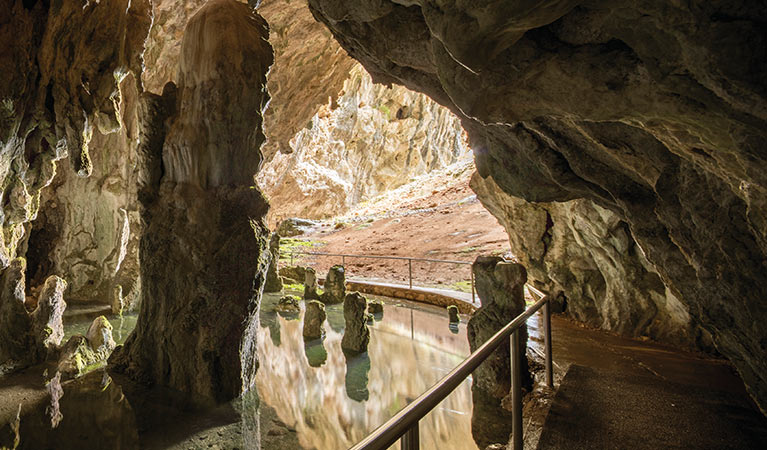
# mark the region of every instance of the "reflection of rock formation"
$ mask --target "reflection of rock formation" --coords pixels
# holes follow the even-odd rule
[[[327,361],[328,355],[324,345],[324,339],[322,337],[309,340],[305,340],[304,349],[309,366],[314,367],[320,367]]]
[[[408,400],[417,397],[459,363],[468,353],[465,330],[458,336],[444,333],[446,318],[440,315],[415,310],[416,340],[410,340],[410,312],[405,308],[385,305],[385,318],[373,327],[368,353],[370,360],[367,387],[370,397],[362,404],[349,398],[346,385],[347,369],[340,343],[342,336],[330,328],[324,342],[328,357],[327,362],[319,368],[310,367],[304,356],[304,345],[300,323],[281,321],[282,346],[276,348],[266,336],[269,332],[265,327],[260,330],[258,343],[261,366],[257,375],[258,390],[262,401],[276,410],[281,420],[296,429],[301,445],[305,448],[330,449],[347,448],[360,440],[404,406]],[[461,450],[476,449],[470,432],[471,398],[469,383],[465,382],[421,422],[421,448],[436,450]],[[337,305],[328,308],[328,315],[342,308]],[[294,381],[285,384],[286,378]]]
[[[368,353],[364,353],[354,356],[346,355],[346,365],[345,388],[347,394],[350,399],[359,402],[363,402],[368,400],[370,394],[368,389],[369,379],[369,374],[371,366],[371,361]]]
[[[272,62],[271,49],[266,41],[266,23],[244,4],[229,0],[215,0],[206,4],[189,22],[183,40],[178,83],[177,114],[166,121],[169,127],[162,149],[162,177],[153,197],[147,197],[145,205],[147,226],[141,242],[141,270],[143,302],[137,328],[122,349],[116,350],[110,362],[134,378],[168,386],[191,395],[195,401],[221,401],[233,398],[252,385],[257,367],[256,352],[257,313],[268,260],[267,241],[268,231],[262,221],[267,209],[266,200],[251,184],[261,161],[259,148],[264,139],[261,129],[261,112],[268,99],[264,91],[265,75]]]

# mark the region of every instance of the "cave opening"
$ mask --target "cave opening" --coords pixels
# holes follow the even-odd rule
[[[554,384],[545,383],[545,316],[533,315],[520,333],[526,448],[598,447],[606,434],[623,447],[707,448],[725,441],[733,448],[759,448],[767,438],[765,306],[765,158],[758,151],[765,139],[763,56],[763,7],[723,4],[668,5],[656,0],[640,4],[458,5],[438,9],[429,3],[384,1],[355,6],[326,0],[205,1],[123,0],[71,3],[12,0],[0,18],[0,65],[7,76],[0,82],[0,172],[3,202],[0,222],[0,448],[349,448],[414,400],[545,292],[553,313]],[[499,350],[419,424],[422,448],[514,448],[509,345]]]

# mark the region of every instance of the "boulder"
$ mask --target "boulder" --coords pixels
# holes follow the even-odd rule
[[[317,284],[316,271],[310,267],[305,268],[304,281],[304,293],[303,298],[306,300],[319,300],[320,296],[317,290]]]
[[[366,314],[366,310],[367,302],[364,296],[357,292],[353,292],[346,295],[344,302],[344,309],[345,329],[341,344],[344,351],[350,354],[358,354],[366,351],[369,341],[370,334],[366,324],[367,319]]]
[[[304,283],[307,268],[300,266],[284,266],[280,267],[278,273],[283,278],[283,282],[291,284],[299,284]]]
[[[447,310],[449,318],[449,322],[452,323],[460,323],[460,319],[458,307],[455,305],[449,305],[448,307],[447,305]]]
[[[383,308],[383,303],[379,301],[370,301],[368,304],[368,312],[374,315],[381,314],[383,314],[384,309]]]
[[[345,279],[345,270],[343,266],[339,265],[334,265],[329,270],[325,280],[324,291],[320,298],[321,301],[326,304],[337,304],[345,301],[346,294]]]
[[[274,308],[275,312],[292,313],[296,313],[300,312],[299,298],[295,296],[289,295],[281,297],[278,303]]]
[[[282,281],[278,273],[278,266],[280,254],[280,235],[277,233],[272,233],[270,239],[269,246],[269,250],[271,257],[264,288],[264,292],[280,292],[283,287]]]
[[[281,221],[277,229],[278,234],[283,237],[291,237],[301,235],[308,231],[313,227],[317,225],[316,221],[298,218],[288,218]]]
[[[304,317],[303,332],[303,337],[308,340],[321,338],[325,334],[324,323],[326,319],[325,305],[317,300],[311,300],[306,303],[306,309]]]

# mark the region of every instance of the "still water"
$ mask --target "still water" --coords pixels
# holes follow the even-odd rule
[[[265,297],[262,307],[259,345],[260,367],[256,378],[260,400],[274,409],[281,420],[296,430],[302,448],[323,450],[347,448],[359,441],[454,368],[470,353],[464,324],[450,331],[447,315],[443,309],[393,299],[367,296],[384,300],[384,315],[370,326],[371,336],[367,354],[347,359],[340,348],[344,324],[343,305],[327,306],[328,320],[324,342],[304,342],[301,331],[303,310],[294,318],[270,312],[279,296]],[[469,378],[420,423],[421,449],[477,449],[471,434],[472,403]]]
[[[253,449],[296,448],[324,450],[347,448],[359,441],[445,375],[469,354],[465,323],[451,329],[444,309],[384,297],[366,296],[384,301],[384,313],[369,325],[371,335],[368,352],[348,359],[340,349],[344,326],[343,305],[327,306],[326,336],[321,340],[305,342],[302,336],[303,304],[300,312],[292,315],[274,313],[273,308],[281,295],[265,294],[261,306],[259,337],[259,369],[257,375],[257,391],[234,403],[235,416],[224,418],[220,428],[211,427],[209,418],[203,417],[199,426],[192,417],[182,427],[177,427],[179,420],[170,419],[171,423],[139,430],[140,446],[147,449],[204,448],[240,448]],[[420,423],[421,449],[478,449],[471,435],[472,404],[469,378]],[[114,340],[122,344],[135,325],[136,315],[109,318],[114,328]],[[280,444],[268,433],[275,423],[280,423],[290,430],[290,444]],[[85,334],[92,320],[77,320],[65,324],[66,338],[76,333]],[[213,417],[220,413],[213,411],[206,415]]]

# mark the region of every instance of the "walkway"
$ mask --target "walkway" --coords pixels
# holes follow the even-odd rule
[[[552,317],[554,361],[563,369],[569,367],[546,418],[537,449],[550,449],[763,449],[767,440],[767,419],[756,408],[746,393],[741,380],[730,364],[722,360],[703,357],[654,343],[628,339],[581,327],[563,317]],[[536,323],[530,322],[533,347],[541,345]]]

